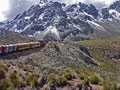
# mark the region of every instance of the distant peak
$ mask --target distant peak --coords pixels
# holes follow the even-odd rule
[[[43,4],[48,2],[48,0],[40,0],[39,4]]]

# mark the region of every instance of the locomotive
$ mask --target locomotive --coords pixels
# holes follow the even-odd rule
[[[49,42],[46,40],[42,41],[35,42],[23,43],[14,44],[6,45],[1,45],[0,48],[0,55],[1,55],[14,52],[23,50],[35,48],[40,47],[46,46],[45,45]]]

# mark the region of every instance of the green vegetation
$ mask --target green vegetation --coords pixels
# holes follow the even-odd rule
[[[35,74],[37,73],[33,74],[32,74],[28,76],[26,80],[28,86],[29,85],[33,87],[38,87],[38,79],[40,78],[39,74]]]
[[[91,72],[85,70],[85,71],[80,72],[80,79],[83,80],[87,78],[88,79],[89,79]]]
[[[100,40],[96,39],[98,40],[91,40],[87,41],[89,40],[84,41],[80,41],[81,46],[82,45],[92,46],[93,47],[98,46],[107,47],[105,46],[110,47],[111,47],[115,45],[120,45],[120,39],[114,39],[106,40],[108,39],[104,40],[98,39]]]
[[[58,80],[58,84],[59,86],[63,86],[67,85],[67,80],[65,76],[59,76]]]
[[[91,77],[90,78],[90,82],[93,84],[100,84],[102,82],[102,78],[100,77],[101,76],[96,73],[93,73]]]
[[[0,90],[12,90],[14,88],[13,84],[10,79],[3,79],[1,80],[0,81]]]
[[[6,77],[5,74],[5,70],[2,68],[0,68],[0,79],[4,79]]]
[[[5,77],[5,73],[6,73],[8,69],[7,65],[1,62],[0,63],[0,79],[4,79]]]
[[[109,80],[107,80],[103,82],[103,89],[106,90],[118,90],[118,87],[116,83]]]
[[[66,68],[63,73],[63,75],[67,80],[71,80],[76,78],[76,74],[74,70],[71,68]]]
[[[64,58],[64,54],[61,52],[63,47],[55,45],[52,49],[56,48],[57,53],[53,53],[52,50],[49,55],[45,50],[45,56],[52,57],[54,56],[51,53],[51,52],[55,55],[58,55],[57,59],[62,56],[59,55],[63,55],[61,60],[56,61],[56,59],[54,64],[53,58],[51,65],[51,61],[49,62],[47,62],[46,58],[43,57],[43,61],[45,59],[46,61],[41,63],[36,62],[37,59],[27,60],[30,62],[25,63],[23,62],[17,66],[21,69],[23,69],[23,71],[28,73],[28,75],[19,75],[21,74],[17,72],[19,71],[13,73],[9,76],[7,72],[9,68],[5,65],[0,64],[0,88],[3,88],[4,90],[13,88],[17,88],[21,87],[21,83],[24,82],[24,87],[31,86],[31,88],[37,88],[41,87],[46,86],[49,88],[56,87],[62,87],[72,84],[70,83],[78,80],[82,83],[79,83],[78,87],[86,87],[91,85],[99,86],[105,89],[102,90],[118,90],[119,76],[118,77],[120,70],[120,64],[119,60],[120,58],[119,54],[120,48],[120,39],[114,40],[116,39],[111,40],[103,40],[79,41],[75,42],[77,41],[66,42],[66,43],[64,47],[68,48],[66,50],[72,49],[71,50],[72,53],[68,53],[68,59],[65,53],[65,60]],[[41,82],[39,82],[40,76],[39,74],[33,73],[33,70],[36,70],[37,72],[38,68],[40,72],[44,72],[45,71],[46,72],[42,74],[48,77],[44,83],[44,85],[41,80]],[[97,66],[93,65],[94,64],[84,62],[85,59],[85,55],[87,55],[92,58],[99,63]],[[66,68],[63,70],[64,67],[68,67],[67,66],[70,68]],[[70,46],[71,44],[71,48],[66,46]],[[6,78],[6,72],[8,76]],[[44,55],[44,54],[38,54],[40,55]],[[48,50],[50,49],[45,49]],[[41,84],[42,82],[42,85],[39,84]],[[74,50],[75,48],[75,52]],[[47,72],[47,76],[46,74]]]
[[[58,76],[55,74],[53,73],[49,75],[49,81],[48,79],[49,85],[49,86],[53,86],[57,84],[58,80]]]
[[[14,87],[20,87],[21,82],[20,78],[20,74],[16,71],[14,71],[9,77],[8,79],[12,82]]]
[[[0,69],[3,69],[6,73],[8,70],[8,68],[6,64],[0,63]]]
[[[63,71],[62,75],[53,74],[53,73],[49,75],[49,79],[48,82],[49,80],[49,85],[52,86],[65,86],[66,85],[68,80],[71,80],[76,78],[76,74],[74,70],[71,68],[67,68]]]

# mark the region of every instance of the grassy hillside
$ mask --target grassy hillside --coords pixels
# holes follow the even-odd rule
[[[92,57],[97,61],[100,63],[98,67],[99,67],[100,70],[98,71],[97,72],[104,76],[106,79],[106,77],[111,79],[113,80],[117,80],[119,83],[120,79],[120,39],[118,36],[117,38],[106,40],[93,40],[89,41],[85,40],[87,41],[73,42],[68,42],[74,46],[81,48],[79,47],[83,46],[87,48],[89,52],[91,57]]]
[[[99,83],[101,89],[101,84],[103,89],[104,85],[103,83],[108,83],[106,84],[105,85],[106,88],[113,85],[114,82],[118,84],[119,87],[120,79],[120,38],[118,37],[116,38],[107,40],[97,40],[75,41],[71,41],[49,42],[45,47],[41,48],[38,48],[24,51],[11,54],[1,57],[0,60],[4,62],[9,65],[10,64],[14,66],[19,68],[21,70],[34,73],[39,73],[39,75],[47,76],[46,75],[53,80],[52,82],[50,78],[50,81],[46,84],[53,85],[59,85],[59,83],[55,81],[57,80],[57,81],[61,80],[58,78],[62,78],[64,82],[60,81],[62,84],[66,84],[66,77],[60,77],[62,73],[66,75],[65,70],[70,67],[71,68],[73,69],[77,76],[78,77],[74,79],[81,80],[77,82],[81,82],[83,74],[85,77],[83,82],[82,80],[83,85],[85,83],[86,85],[87,81],[92,82],[94,83],[94,79],[91,80],[90,78],[93,77],[98,80],[98,76],[100,76],[102,78],[102,82]],[[71,80],[69,81],[68,79],[68,82],[71,82]],[[112,82],[112,84],[111,84],[108,82]],[[57,78],[53,78],[54,76]],[[110,89],[106,89],[104,90],[108,90]],[[73,82],[76,83],[77,81]],[[69,75],[68,72],[67,75]],[[97,73],[98,75],[95,74]]]

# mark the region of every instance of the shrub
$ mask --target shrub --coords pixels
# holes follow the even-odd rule
[[[118,90],[117,84],[114,82],[112,82],[108,80],[107,80],[103,82],[103,90]]]
[[[41,87],[42,88],[46,83],[48,79],[48,77],[46,76],[42,76],[42,77],[38,79],[39,87]]]
[[[89,80],[90,82],[89,78],[84,78],[83,82],[84,86],[88,85],[88,87],[90,83]]]
[[[90,79],[90,82],[93,84],[99,84],[102,80],[100,76],[101,75],[96,74],[98,73],[93,73]]]
[[[58,85],[61,86],[65,86],[67,84],[67,80],[65,76],[60,76],[58,79]]]
[[[0,68],[0,79],[5,79],[6,75],[5,74],[5,70],[2,68]]]
[[[13,84],[14,87],[20,87],[21,81],[20,82],[20,77],[18,72],[14,71],[9,77],[9,79]]]
[[[38,80],[40,76],[37,74],[31,74],[33,75],[29,75],[26,80],[28,86],[29,85],[33,87],[38,87]]]
[[[52,86],[50,87],[57,85],[58,80],[58,76],[57,75],[52,73],[52,74],[49,75],[49,81],[48,79],[49,85],[50,86]]]
[[[68,80],[71,80],[76,78],[76,74],[74,70],[72,68],[68,68],[64,70],[66,71],[63,72],[63,76]]]
[[[0,90],[12,90],[13,86],[13,84],[10,79],[3,79],[1,80],[0,81]]]
[[[113,83],[112,84],[112,90],[118,90],[117,84],[115,82]]]
[[[80,79],[83,80],[86,78],[89,78],[91,73],[87,71],[82,71],[81,76],[80,74]]]
[[[103,90],[111,90],[111,86],[110,81],[104,81],[103,84]]]
[[[0,63],[0,79],[5,79],[6,75],[5,77],[5,73],[9,70],[8,69],[7,65],[1,62]]]
[[[0,63],[0,68],[6,71],[8,71],[8,69],[7,65],[1,62]]]

